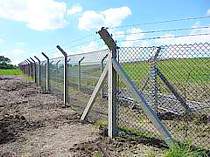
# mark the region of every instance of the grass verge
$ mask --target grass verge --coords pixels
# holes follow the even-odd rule
[[[193,150],[190,144],[174,144],[173,146],[165,151],[163,157],[207,157],[207,153],[206,155],[205,151],[197,149]]]
[[[7,75],[14,76],[18,76],[23,75],[22,71],[19,69],[0,69],[0,77],[1,75],[4,76],[9,76]]]

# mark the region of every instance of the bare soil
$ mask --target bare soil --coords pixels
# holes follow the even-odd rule
[[[21,156],[25,157],[32,156],[32,157],[49,156],[55,157],[59,156],[85,156],[103,156],[107,157],[116,156],[146,156],[153,152],[157,155],[162,153],[164,146],[156,145],[155,148],[152,144],[146,145],[144,142],[132,139],[126,139],[120,138],[112,140],[105,136],[107,130],[101,129],[91,124],[85,123],[81,123],[79,119],[80,116],[73,110],[69,107],[65,108],[61,100],[50,94],[43,93],[42,90],[33,83],[22,79],[13,77],[8,78],[0,78],[0,156],[5,157],[17,157]]]

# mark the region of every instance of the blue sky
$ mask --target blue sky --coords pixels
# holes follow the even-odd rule
[[[55,57],[60,55],[56,50],[56,45],[59,44],[66,49],[69,54],[87,51],[92,51],[98,49],[103,48],[104,44],[96,42],[99,38],[94,32],[102,26],[106,26],[111,27],[136,24],[141,24],[137,26],[131,26],[124,28],[118,28],[110,30],[114,33],[138,32],[150,30],[193,27],[198,26],[210,26],[210,18],[201,20],[194,20],[176,23],[172,23],[163,25],[153,25],[145,26],[143,23],[183,18],[185,17],[204,16],[210,15],[210,0],[204,0],[143,0],[113,0],[111,1],[105,0],[27,0],[0,0],[0,54],[7,56],[12,59],[12,62],[16,64],[28,57],[36,55],[43,59],[40,54],[42,50],[50,56]],[[184,32],[175,32],[165,32],[162,34],[156,34],[159,36],[173,36],[182,34],[193,34],[192,31]],[[149,37],[144,34],[139,35],[122,36],[123,40]],[[74,40],[81,39],[89,34],[88,39],[83,41],[71,42]],[[131,43],[121,46],[131,46],[144,43]],[[170,40],[164,40],[160,43],[166,43],[171,42]],[[209,28],[208,30],[202,30],[202,33],[210,32]],[[183,42],[181,39],[175,42]],[[205,41],[210,39],[205,37]],[[155,44],[155,42],[151,43],[148,44]],[[200,38],[194,41],[200,40]]]

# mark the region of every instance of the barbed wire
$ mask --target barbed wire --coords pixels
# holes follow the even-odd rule
[[[88,41],[84,42],[78,42],[78,43],[74,45],[70,45],[70,48],[73,49],[74,48],[75,50],[75,48],[84,46],[92,42],[98,43],[102,43],[102,40],[100,39],[96,39],[98,40],[91,40],[87,42]]]
[[[177,31],[192,30],[197,30],[206,29],[210,28],[210,26],[205,26],[201,27],[198,27],[184,28],[171,29],[167,29],[155,30],[146,31],[138,32],[122,33],[113,34],[115,37],[127,35],[138,34],[156,33],[163,32],[172,32]]]
[[[87,34],[87,35],[79,37],[79,38],[72,40],[70,40],[70,43],[74,43],[79,41],[83,41],[87,39],[97,39],[96,31],[95,33],[93,32],[90,33]]]
[[[210,18],[210,15],[206,16],[193,17],[189,17],[177,19],[170,20],[158,21],[153,22],[141,23],[129,25],[118,26],[114,27],[108,27],[109,29],[122,28],[130,27],[135,26],[146,25],[161,24],[165,23],[178,22],[192,20],[205,19]]]
[[[117,42],[124,42],[122,43],[126,42],[130,42],[144,40],[154,40],[159,39],[174,38],[179,38],[186,37],[201,36],[206,36],[210,35],[210,33],[207,33],[203,34],[197,34],[185,35],[171,36],[161,36],[163,37],[159,36],[147,38],[143,38],[128,40],[120,40]]]

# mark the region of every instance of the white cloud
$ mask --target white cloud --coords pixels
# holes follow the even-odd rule
[[[149,42],[145,40],[139,40],[145,38],[145,33],[142,32],[144,31],[140,28],[138,27],[135,27],[127,29],[124,33],[122,33],[123,31],[121,32],[122,36],[120,34],[120,38],[121,37],[123,41],[117,45],[124,47],[130,47],[143,46],[141,47],[145,46],[148,46],[149,44]],[[117,34],[116,35],[117,37]]]
[[[210,41],[210,28],[206,28],[210,26],[210,25],[200,25],[199,23],[195,23],[192,27],[193,28],[199,28],[197,29],[193,29],[189,32],[184,34],[178,34],[178,31],[176,34],[168,32],[162,35],[142,33],[144,32],[141,28],[137,27],[134,27],[126,30],[119,33],[114,33],[113,38],[119,40],[118,46],[123,47],[145,47],[150,46],[150,47],[154,46],[169,45],[165,47],[164,47],[162,51],[161,57],[163,58],[178,57],[182,58],[185,57],[199,57],[199,55],[203,57],[207,55],[204,51],[200,52],[195,52],[197,51],[193,48],[195,47],[188,47],[183,45],[185,44],[204,43]],[[138,60],[142,60],[140,59],[146,60],[150,58],[151,56],[151,52],[152,54],[157,50],[153,51],[152,49],[148,48],[146,49],[140,53],[137,52],[139,51],[129,51],[129,53],[124,53],[122,56],[121,60],[125,59],[129,60],[130,58]],[[149,38],[158,37],[159,35],[159,38],[151,40],[149,40]],[[201,34],[208,34],[206,35],[199,35]],[[209,48],[205,50],[208,52]],[[178,36],[184,36],[182,37],[176,37]],[[202,27],[206,27],[202,29],[201,30]],[[148,54],[148,51],[152,51],[150,52]]]
[[[79,5],[74,5],[76,6],[72,6],[67,12],[68,15],[72,15],[82,12],[83,8]]]
[[[210,15],[210,9],[207,10],[207,15]]]
[[[139,28],[132,28],[130,29],[129,29],[125,32],[128,34],[125,38],[126,41],[130,41],[129,42],[125,42],[123,45],[123,46],[128,47],[136,46],[137,45],[141,44],[141,42],[137,40],[142,38],[144,37],[144,33],[142,33],[143,31]]]
[[[27,51],[23,49],[16,48],[14,49],[6,50],[1,52],[0,55],[6,56],[7,57],[11,59],[12,63],[12,64],[16,64],[16,65],[23,61],[23,58],[26,58],[27,55]]]
[[[0,43],[1,45],[4,41],[4,39],[0,38]]]
[[[22,22],[26,23],[27,26],[32,29],[40,31],[47,30],[51,30],[55,29],[62,28],[65,26],[67,22],[65,18],[66,12],[67,10],[66,3],[62,2],[58,2],[54,0],[0,0],[0,18]]]
[[[209,42],[210,40],[210,28],[201,29],[198,28],[203,27],[207,27],[205,26],[203,26],[198,23],[195,24],[191,27],[193,28],[197,28],[199,29],[192,29],[189,34],[184,34],[183,37],[178,37],[177,39],[175,34],[167,33],[161,36],[162,39],[157,39],[156,41],[156,45],[160,45],[175,44],[189,44],[205,42]],[[208,26],[209,28],[210,26],[210,25]],[[178,34],[177,36],[179,36]],[[203,34],[205,35],[202,35]]]
[[[80,52],[87,52],[96,51],[100,49],[101,49],[97,43],[93,41],[92,41],[86,45],[81,47],[80,50]]]
[[[194,23],[196,24],[192,25],[192,28],[198,28],[196,29],[192,29],[191,31],[187,33],[181,34],[178,32],[175,34],[168,32],[164,34],[149,34],[143,33],[143,31],[141,28],[135,27],[128,29],[125,31],[121,31],[120,36],[118,36],[118,33],[114,33],[114,39],[124,40],[117,45],[124,47],[143,46],[156,46],[174,44],[189,44],[205,42],[209,42],[210,40],[210,28],[206,28],[209,27],[210,27],[210,25],[200,25],[200,23]],[[154,39],[151,38],[155,37],[154,38]]]
[[[23,47],[27,44],[24,42],[16,42],[16,46],[21,47]]]
[[[112,8],[99,12],[93,11],[95,10],[85,11],[79,19],[79,28],[83,30],[85,30],[98,29],[99,27],[106,26],[110,26],[115,27],[120,25],[124,19],[131,15],[131,10],[127,7],[122,7],[118,8]]]

